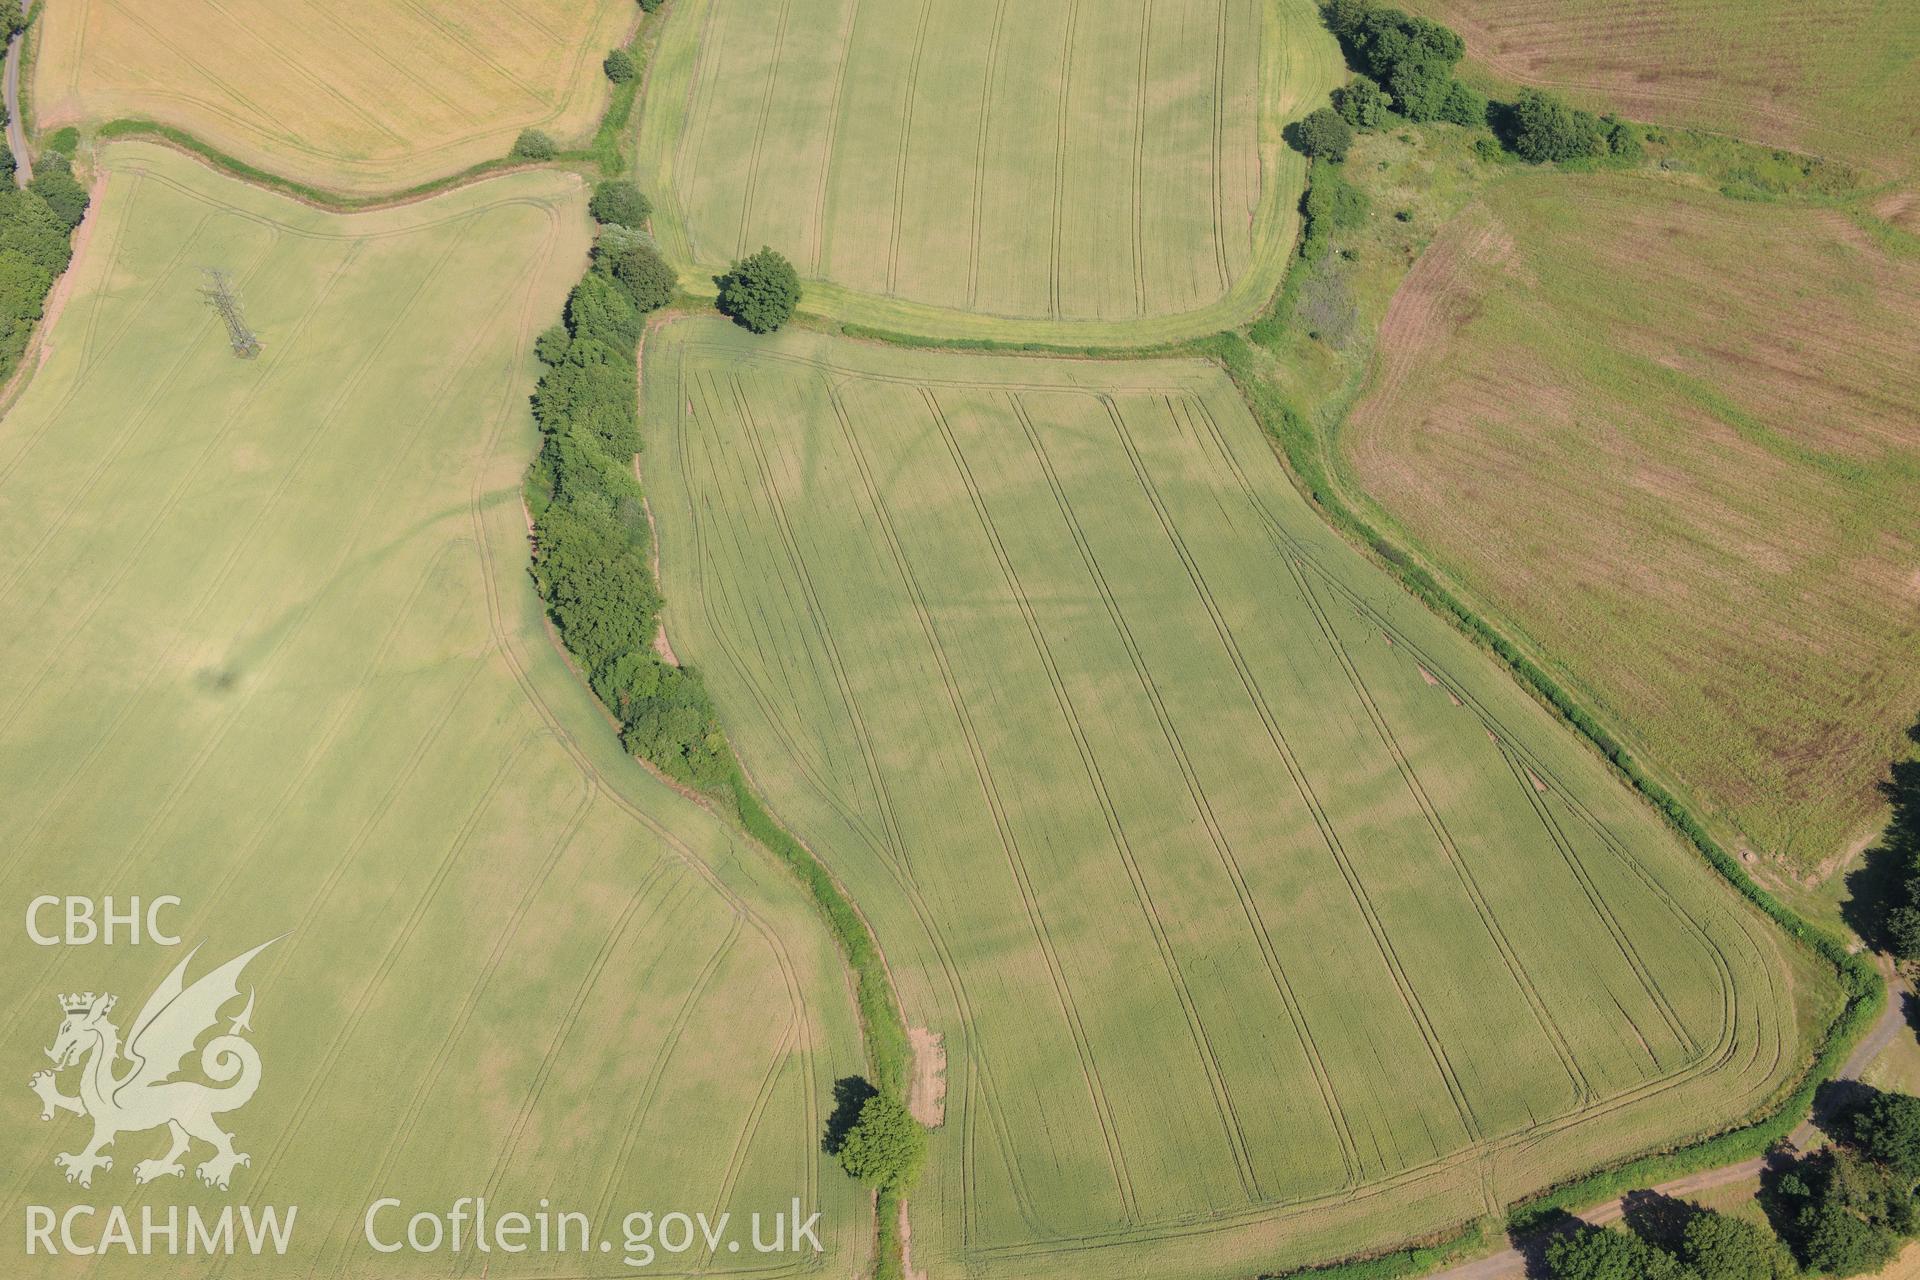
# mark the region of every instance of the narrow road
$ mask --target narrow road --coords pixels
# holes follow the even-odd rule
[[[25,36],[23,31],[9,41],[4,64],[4,102],[7,115],[6,136],[15,166],[14,178],[16,185],[24,187],[32,178],[32,166],[19,105],[18,87],[20,67]],[[0,3],[12,3],[14,0],[0,0]]]
[[[1836,1074],[1838,1080],[1856,1080],[1906,1026],[1904,997],[1909,988],[1883,963],[1882,968],[1889,981],[1887,1008]],[[1690,1174],[1650,1188],[1653,1192],[1679,1200],[1759,1175],[1765,1162],[1758,1158]],[[1428,1280],[1524,1280],[1528,1276],[1526,1256],[1519,1248],[1510,1248],[1499,1253],[1429,1274]],[[1625,1212],[1624,1198],[1617,1198],[1573,1215],[1595,1227],[1620,1220]],[[1804,1150],[1816,1140],[1817,1132],[1809,1119],[1798,1126],[1788,1140]]]

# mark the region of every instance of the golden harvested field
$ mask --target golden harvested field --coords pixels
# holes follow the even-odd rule
[[[641,123],[640,172],[658,197],[654,226],[666,250],[701,280],[764,243],[781,250],[813,281],[808,304],[831,314],[914,331],[1011,340],[1076,336],[1135,343],[1210,331],[1253,314],[1277,285],[1292,241],[1304,161],[1280,143],[1281,126],[1316,106],[1342,75],[1337,48],[1308,0],[989,0],[860,5],[853,0],[677,0],[653,62]]]
[[[1841,159],[1889,177],[1911,175],[1920,152],[1920,30],[1911,0],[1684,0],[1655,5],[1638,0],[1404,0],[1404,7],[1447,23],[1464,35],[1472,61],[1503,81],[1565,90],[1590,105],[1613,108],[1633,118],[1734,134],[1764,143]]]
[[[505,154],[520,129],[537,126],[564,142],[589,131],[606,98],[607,83],[596,65],[608,48],[623,41],[638,11],[629,0],[521,0],[483,6],[455,0],[366,0],[349,8],[321,0],[54,0],[44,5],[32,89],[36,126],[42,130],[73,122],[135,116],[178,126],[262,169],[328,188],[362,192],[408,187]]]
[[[1693,800],[1752,847],[1808,866],[1828,859],[1874,828],[1882,806],[1875,789],[1920,699],[1920,261],[1888,253],[1839,212],[1745,204],[1628,176],[1524,177],[1495,186],[1440,234],[1391,304],[1372,385],[1343,430],[1341,449],[1361,488],[1441,564],[1531,641],[1536,653],[1679,780]]]

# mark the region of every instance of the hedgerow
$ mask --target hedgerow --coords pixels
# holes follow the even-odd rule
[[[24,353],[54,281],[65,271],[71,259],[71,233],[81,220],[88,204],[87,193],[64,166],[54,165],[37,174],[27,189],[16,189],[10,182],[0,185],[0,380],[10,376]]]
[[[539,335],[534,349],[547,368],[531,399],[543,441],[525,488],[535,525],[532,576],[559,635],[595,693],[617,719],[624,747],[671,779],[714,800],[794,872],[822,912],[855,975],[856,998],[876,1084],[893,1098],[904,1096],[910,1047],[880,952],[866,923],[826,868],[762,807],[733,755],[698,671],[662,660],[653,647],[662,602],[651,570],[651,538],[642,489],[631,462],[640,449],[636,352],[646,313],[666,303],[675,287],[671,272],[644,238],[613,224],[602,230],[591,268],[569,294],[561,324]]]

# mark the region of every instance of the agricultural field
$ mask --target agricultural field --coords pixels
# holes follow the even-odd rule
[[[1628,175],[1535,176],[1497,183],[1440,233],[1391,303],[1371,384],[1338,438],[1356,483],[1407,535],[1529,641],[1540,660],[1681,782],[1689,798],[1751,848],[1806,872],[1877,835],[1885,809],[1876,788],[1920,702],[1920,537],[1912,507],[1920,485],[1920,260],[1871,236],[1840,210],[1747,204]]]
[[[1772,0],[1682,0],[1653,6],[1633,0],[1401,0],[1402,7],[1453,26],[1467,42],[1469,62],[1497,82],[1564,90],[1595,109],[1614,110],[1636,119],[1724,132],[1778,147],[1845,160],[1885,178],[1914,178],[1920,158],[1920,30],[1910,5],[1896,0],[1825,0],[1817,4]]]
[[[421,183],[506,154],[520,129],[538,127],[564,142],[589,132],[608,95],[598,62],[610,47],[623,43],[637,13],[631,0],[516,0],[498,5],[448,0],[369,0],[348,10],[321,0],[281,0],[265,5],[237,5],[216,0],[54,0],[41,6],[32,84],[34,123],[39,128],[133,116],[170,124],[271,173],[330,189],[358,193],[387,191]]]
[[[764,243],[783,251],[811,281],[808,306],[840,318],[946,336],[1148,342],[1216,330],[1254,314],[1279,282],[1294,233],[1305,162],[1281,143],[1281,126],[1313,108],[1344,75],[1337,47],[1308,0],[1066,0],[865,4],[852,0],[676,0],[653,59],[640,125],[640,174],[656,195],[655,231],[697,284]]]
[[[287,1257],[11,1257],[7,1275],[135,1276],[438,1276],[480,1270],[472,1254],[374,1254],[360,1242],[360,1217],[377,1196],[440,1212],[462,1195],[529,1212],[545,1196],[607,1224],[629,1209],[784,1210],[794,1195],[821,1211],[826,1256],[699,1255],[709,1272],[848,1274],[871,1252],[867,1201],[818,1151],[833,1081],[863,1067],[853,1011],[830,940],[772,860],[632,764],[546,635],[527,576],[520,480],[533,449],[531,345],[580,271],[589,237],[583,186],[569,174],[521,173],[379,213],[331,216],[225,178],[169,150],[123,142],[100,151],[105,182],[43,365],[0,425],[0,531],[13,549],[0,570],[0,811],[6,814],[4,894],[16,923],[0,934],[11,1098],[0,1114],[4,1215],[18,1227],[25,1204],[298,1206]],[[121,1030],[191,945],[203,943],[190,977],[274,938],[244,977],[259,1093],[224,1121],[249,1159],[223,1194],[185,1174],[136,1186],[136,1163],[163,1154],[167,1131],[123,1133],[87,1190],[65,1183],[53,1157],[86,1144],[80,1117],[41,1122],[26,1083],[61,1024],[56,992],[115,992]],[[18,925],[20,908],[37,893],[181,898],[165,920],[184,944],[36,947]],[[201,290],[205,265],[226,269],[262,351],[240,360]],[[628,1274],[619,1262],[552,1254],[493,1260],[493,1275]]]
[[[659,531],[672,651],[703,670],[746,767],[778,813],[829,862],[876,929],[911,1024],[945,1038],[945,1102],[928,1175],[913,1197],[913,1264],[938,1276],[1239,1275],[1349,1254],[1462,1222],[1604,1160],[1724,1127],[1760,1108],[1805,1068],[1807,1028],[1826,1025],[1838,1000],[1831,976],[1756,913],[1494,666],[1334,536],[1295,493],[1235,388],[1203,362],[1042,360],[914,352],[807,333],[755,339],[717,320],[680,320],[654,332],[645,346],[646,476]]]

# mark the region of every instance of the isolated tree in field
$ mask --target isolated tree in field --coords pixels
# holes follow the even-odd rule
[[[526,129],[519,134],[510,152],[510,158],[533,161],[544,161],[553,159],[558,153],[558,146],[549,135],[538,129]]]
[[[677,276],[644,234],[621,227],[609,227],[601,235],[594,250],[595,266],[622,287],[637,310],[644,313],[660,308],[670,301],[677,286]]]
[[[1608,1228],[1584,1228],[1574,1233],[1557,1237],[1547,1245],[1546,1258],[1549,1274],[1557,1280],[1691,1280],[1690,1274],[1681,1262],[1672,1255],[1622,1231]]]
[[[1351,126],[1331,108],[1319,108],[1291,127],[1291,141],[1296,148],[1309,157],[1339,162],[1344,160],[1352,144],[1353,134]]]
[[[1333,91],[1334,110],[1355,130],[1368,131],[1384,127],[1388,121],[1392,101],[1390,96],[1370,79],[1359,77],[1352,82]]]
[[[1680,1257],[1701,1280],[1788,1280],[1798,1269],[1784,1244],[1763,1227],[1747,1221],[1704,1209],[1695,1215],[1684,1228]]]
[[[665,0],[638,0],[639,5],[642,10],[648,13],[652,13],[658,10]]]
[[[1920,1183],[1920,1099],[1899,1093],[1880,1092],[1853,1118],[1854,1141],[1867,1156],[1902,1176],[1909,1184]]]
[[[603,71],[608,80],[616,84],[624,84],[633,80],[637,72],[636,62],[626,49],[616,48],[609,51],[603,61]]]
[[[901,1191],[912,1182],[924,1162],[927,1149],[927,1131],[916,1122],[900,1100],[884,1092],[870,1095],[861,1106],[859,1117],[840,1144],[837,1156],[850,1176],[884,1191]]]
[[[802,294],[797,272],[786,258],[767,246],[735,264],[721,279],[718,305],[720,310],[753,332],[766,333],[777,330],[791,317]]]
[[[1598,119],[1589,113],[1572,107],[1557,96],[1537,90],[1528,89],[1521,92],[1512,107],[1513,147],[1522,158],[1536,163],[1564,161],[1605,154],[1606,145]]]
[[[643,228],[651,212],[650,202],[631,181],[620,179],[611,179],[596,183],[589,205],[590,214],[598,223],[617,225],[635,229]]]

